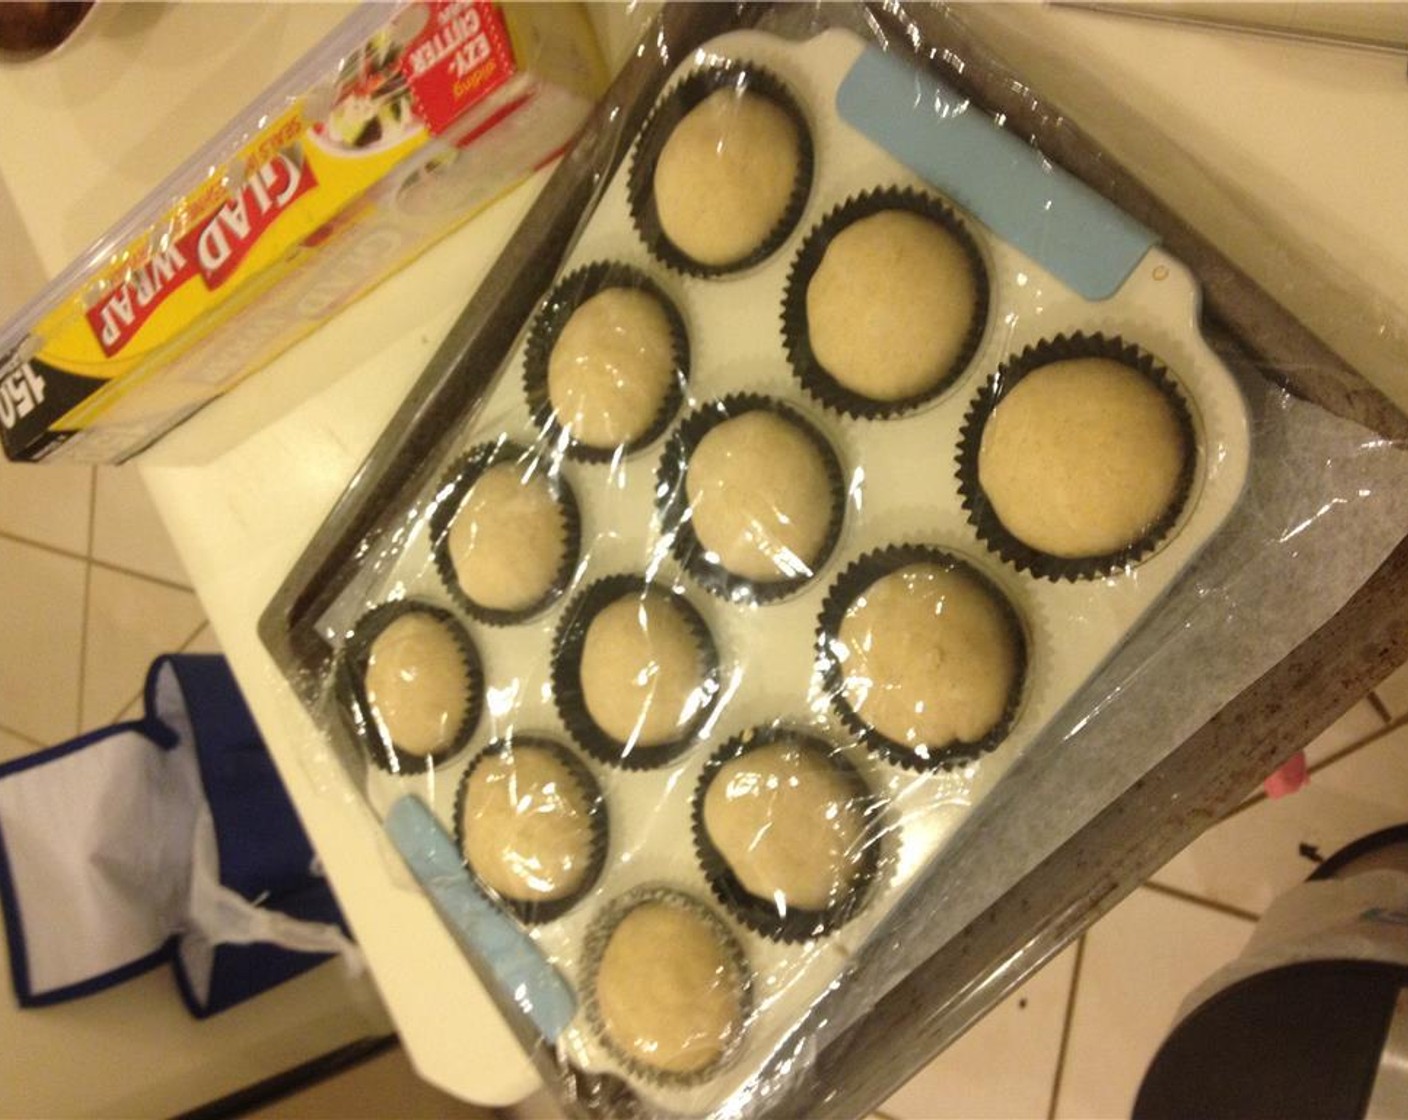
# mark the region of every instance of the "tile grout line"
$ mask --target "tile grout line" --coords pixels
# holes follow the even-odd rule
[[[1156,882],[1151,879],[1143,882],[1142,887],[1160,894],[1204,907],[1227,916],[1255,922],[1260,920],[1260,916],[1252,912]],[[1408,725],[1408,713],[1395,719],[1390,719],[1386,724],[1359,741],[1350,744],[1310,767],[1307,774],[1313,775],[1373,744],[1388,734]],[[1241,813],[1270,800],[1263,790],[1259,791],[1231,810],[1207,830],[1209,832]]]
[[[85,562],[82,608],[82,624],[79,641],[76,708],[73,734],[77,735],[82,731],[87,677],[86,666],[90,617],[92,602],[92,562]]]
[[[1378,728],[1361,739],[1350,743],[1329,756],[1311,765],[1307,771],[1307,776],[1313,776],[1353,754],[1372,745],[1387,735],[1398,730],[1408,724],[1408,713],[1395,719],[1391,719],[1382,727]],[[1256,792],[1232,809],[1215,823],[1214,827],[1268,800],[1263,788],[1259,788]]]
[[[1056,1069],[1052,1084],[1046,1120],[1055,1120],[1072,1030],[1076,1000],[1080,981],[1086,944],[1086,935],[1082,934],[1076,944],[1076,950],[1058,1050]]]
[[[39,749],[44,749],[51,745],[44,743],[32,736],[8,725],[0,723],[0,731],[15,738],[19,739]]]
[[[91,561],[95,534],[96,514],[96,504],[98,480],[96,466],[89,466],[88,519],[85,548],[85,555]]]
[[[83,552],[78,552],[18,534],[0,530],[0,540],[21,544],[46,552],[66,558],[87,561],[91,559],[87,550]],[[93,516],[90,510],[89,521],[89,537],[91,542]]]
[[[1408,714],[1395,720],[1391,719],[1383,726],[1361,740],[1351,743],[1309,767],[1308,774],[1313,775],[1322,771],[1349,756],[1377,742],[1387,735],[1408,724]]]
[[[83,561],[109,571],[150,582],[174,590],[183,591],[194,594],[194,589],[191,585],[182,583],[96,558],[88,554],[80,553],[4,531],[0,531],[0,540],[20,544],[67,559]],[[91,521],[90,517],[90,539],[91,537]]]
[[[1366,698],[1369,703],[1387,724],[1392,723],[1394,719],[1392,712],[1377,694],[1376,690],[1371,690]]]
[[[209,625],[208,619],[204,619],[193,633],[188,636],[178,647],[176,653],[184,653],[200,634],[202,630],[206,629]]]
[[[1260,915],[1213,899],[1206,898],[1189,892],[1152,881],[1147,881],[1140,885],[1146,889],[1173,899],[1202,907],[1226,916],[1254,923],[1260,921]]]
[[[87,674],[86,669],[90,617],[93,597],[92,589],[93,562],[91,557],[96,521],[96,493],[97,483],[96,468],[91,468],[88,509],[87,539],[84,558],[84,584],[82,608],[82,619],[78,655],[77,698],[74,734],[79,734],[83,729]]]
[[[116,711],[109,722],[117,722],[123,713],[130,707],[145,696],[145,680],[143,686],[133,695],[126,700]],[[175,653],[182,653],[190,646],[208,624],[208,620],[203,620],[193,632],[176,647]]]
[[[91,559],[91,563],[106,570],[133,578],[141,579],[168,589],[196,594],[192,586],[162,577],[153,575],[98,559]]]

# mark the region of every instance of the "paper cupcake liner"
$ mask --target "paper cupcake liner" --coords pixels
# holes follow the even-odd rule
[[[707,760],[693,795],[691,816],[696,856],[715,896],[743,926],[776,942],[806,942],[837,931],[858,914],[878,891],[882,875],[881,847],[886,829],[882,819],[884,801],[872,791],[862,775],[837,747],[812,733],[784,726],[755,727],[729,740]],[[780,913],[776,900],[749,893],[713,841],[704,822],[704,801],[710,787],[726,764],[780,740],[788,740],[821,757],[853,788],[851,800],[867,823],[854,881],[844,896],[823,910],[792,908]]]
[[[564,915],[581,902],[597,883],[605,864],[609,843],[609,817],[605,799],[599,784],[591,772],[569,748],[549,737],[533,735],[518,735],[496,740],[475,756],[461,778],[454,801],[454,829],[456,842],[476,887],[490,900],[504,907],[526,924],[533,925],[551,922]],[[468,858],[464,810],[471,777],[486,760],[506,755],[521,749],[539,750],[552,755],[576,783],[588,802],[592,836],[588,868],[582,882],[570,894],[551,900],[514,899],[501,895],[485,882]]]
[[[943,395],[957,383],[974,359],[987,326],[990,310],[990,277],[976,240],[954,210],[935,196],[910,188],[884,187],[853,196],[826,215],[807,235],[793,262],[785,288],[782,311],[783,342],[795,376],[811,396],[833,412],[856,419],[887,419],[897,417]],[[905,210],[937,223],[955,238],[968,259],[977,292],[973,318],[957,357],[936,384],[919,394],[893,401],[874,400],[843,386],[821,365],[811,347],[806,301],[807,289],[833,238],[854,222],[890,210]]]
[[[1077,332],[1044,340],[1007,359],[980,389],[965,415],[957,449],[957,475],[964,509],[984,544],[1018,570],[1052,581],[1097,579],[1136,565],[1161,545],[1179,522],[1192,490],[1198,459],[1198,443],[1189,405],[1165,366],[1149,353],[1119,337]],[[1140,373],[1166,396],[1177,420],[1185,448],[1184,462],[1174,497],[1163,515],[1132,543],[1114,552],[1082,558],[1058,557],[1030,547],[1006,530],[988,501],[979,481],[978,462],[986,422],[1003,397],[1028,374],[1055,361],[1089,357],[1110,358]]]
[[[779,249],[799,223],[813,182],[814,156],[809,123],[787,86],[766,68],[744,61],[732,61],[705,67],[679,80],[659,101],[639,135],[627,178],[628,203],[635,228],[652,255],[669,267],[686,275],[709,279],[744,271],[764,261]],[[654,197],[654,175],[659,158],[674,129],[690,111],[713,93],[724,88],[763,96],[785,112],[796,127],[799,143],[797,176],[790,199],[780,220],[761,244],[744,258],[726,265],[706,265],[691,258],[669,239],[661,225]]]
[[[672,553],[696,583],[708,592],[736,604],[768,604],[786,598],[810,583],[828,562],[838,542],[844,521],[845,479],[838,456],[826,437],[799,412],[775,399],[752,393],[737,393],[699,407],[682,422],[668,442],[657,473],[657,504]],[[708,550],[700,543],[689,516],[689,501],[685,483],[688,465],[703,438],[720,423],[754,411],[769,411],[803,432],[821,455],[828,480],[832,507],[825,540],[809,574],[770,581],[759,581],[734,573],[709,557]]]
[[[482,606],[469,597],[459,580],[449,549],[449,532],[465,499],[474,485],[489,468],[505,462],[524,462],[534,457],[534,453],[516,443],[503,440],[477,446],[458,459],[445,474],[437,488],[435,504],[430,514],[432,556],[443,585],[456,604],[477,621],[492,626],[505,626],[524,622],[539,614],[556,601],[570,584],[580,557],[581,519],[575,495],[561,471],[544,470],[544,477],[562,515],[565,545],[563,560],[549,588],[539,600],[522,610],[510,611]],[[539,469],[546,468],[547,461],[539,458]]]
[[[817,666],[832,707],[847,727],[870,752],[913,773],[944,770],[964,765],[997,748],[1007,736],[1021,707],[1027,684],[1029,645],[1023,620],[1007,595],[981,570],[955,553],[925,544],[899,544],[868,552],[851,563],[837,578],[823,601],[816,630]],[[832,647],[847,611],[855,599],[879,579],[915,563],[931,563],[949,570],[961,570],[991,594],[1010,624],[1017,662],[1016,678],[1004,712],[995,727],[976,742],[956,740],[937,746],[927,746],[927,756],[871,727],[850,705],[844,696],[844,670]]]
[[[752,969],[744,949],[726,923],[705,903],[686,891],[667,884],[647,884],[635,888],[609,902],[594,918],[587,932],[582,957],[580,992],[587,1021],[592,1033],[618,1064],[631,1075],[649,1084],[665,1087],[685,1088],[705,1083],[725,1069],[738,1057],[754,1011]],[[704,1068],[687,1073],[670,1072],[644,1063],[618,1046],[607,1029],[597,996],[598,973],[607,946],[618,925],[636,907],[651,902],[661,902],[685,909],[699,916],[716,932],[730,957],[739,986],[741,1028],[719,1059]]]
[[[584,589],[568,607],[560,623],[553,644],[551,676],[555,703],[561,720],[577,744],[591,756],[608,765],[627,770],[653,770],[674,761],[693,746],[712,713],[721,688],[719,660],[716,644],[705,622],[685,596],[642,575],[622,574],[603,578]],[[609,604],[628,596],[638,597],[648,590],[670,599],[696,637],[703,670],[701,688],[706,697],[699,711],[675,740],[654,746],[630,746],[604,732],[589,715],[581,687],[579,669],[587,632],[595,616]]]
[[[482,713],[484,676],[476,649],[464,628],[451,612],[434,604],[417,600],[403,600],[381,604],[364,614],[354,626],[338,657],[335,688],[338,709],[373,762],[385,772],[397,775],[414,775],[445,764],[461,752],[471,737]],[[416,612],[427,614],[446,627],[461,652],[470,685],[460,723],[445,748],[425,757],[400,750],[386,736],[366,694],[364,683],[368,660],[374,641],[390,624],[403,615]]]
[[[533,322],[524,348],[524,389],[533,424],[547,445],[562,450],[571,459],[591,463],[609,463],[620,454],[631,455],[647,447],[662,435],[682,405],[690,371],[690,347],[685,322],[676,304],[648,275],[629,265],[612,261],[599,261],[580,267],[563,278],[549,293]],[[642,435],[618,447],[604,448],[580,441],[559,420],[549,398],[548,375],[550,357],[560,335],[575,310],[596,294],[615,287],[643,291],[659,301],[671,328],[675,366],[674,375],[657,416]]]

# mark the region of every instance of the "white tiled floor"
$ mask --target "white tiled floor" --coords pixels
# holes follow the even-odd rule
[[[0,762],[139,714],[146,669],[155,656],[171,651],[218,652],[218,644],[133,468],[76,469],[0,466],[0,568],[7,592],[0,596]],[[168,970],[158,969],[75,1003],[18,1013],[10,991],[4,938],[0,940],[0,1019],[7,1057],[0,1083],[0,1117],[89,1115],[118,1116],[169,1115],[203,1104],[366,1035],[378,1035],[390,1029],[370,981],[351,977],[340,965],[328,964],[209,1020],[194,1022],[178,998]],[[452,1111],[429,1086],[413,1099],[424,1115],[480,1115],[474,1110]],[[410,1075],[403,1061],[386,1087],[399,1087]],[[355,1081],[350,1090],[371,1103],[380,1098]],[[320,1115],[294,1104],[279,1116]],[[343,1109],[321,1115],[393,1115]],[[63,1076],[81,1067],[90,1077]]]
[[[9,539],[0,539],[0,572],[4,573],[7,592],[0,600],[0,625],[6,641],[0,643],[0,727],[40,743],[63,739],[78,732],[77,717],[81,700],[83,639],[88,567],[83,560]]]
[[[1408,665],[1405,665],[1383,682],[1375,691],[1389,715],[1396,718],[1408,715]]]
[[[41,468],[11,463],[0,455],[0,532],[11,534],[71,553],[86,554],[89,541],[91,496],[94,483],[92,469],[81,466],[57,466]]]
[[[1253,923],[1141,888],[1093,927],[1084,938],[1080,969],[1074,987],[1070,1027],[1052,1114],[1061,1119],[1128,1116],[1147,1062],[1168,1030],[1184,997],[1212,972],[1238,954],[1250,936]]]
[[[133,467],[105,468],[25,466],[0,462],[0,567],[9,591],[0,601],[0,758],[50,745],[134,714],[147,666],[159,654],[195,647],[212,652],[214,644],[195,593]]]
[[[1066,1017],[1078,950],[1071,948],[1059,955],[899,1091],[885,1104],[885,1113],[896,1120],[935,1120],[939,1118],[1004,1120],[1017,1116],[1045,1116],[1061,1058],[1062,1025]],[[1020,1063],[1010,1063],[1013,1054],[1022,1054]]]
[[[147,666],[160,653],[183,649],[206,624],[195,595],[133,574],[95,566],[90,575],[80,724],[86,727],[100,726],[125,709],[140,692]]]
[[[1153,882],[1254,914],[1261,914],[1276,897],[1305,878],[1317,861],[1362,835],[1408,821],[1408,726],[1377,738],[1311,774],[1311,784],[1297,794],[1276,800],[1259,799],[1248,802],[1203,836],[1157,873]]]
[[[92,557],[98,561],[182,585],[188,585],[187,576],[166,531],[147,496],[139,475],[133,467],[102,467],[95,470],[92,533]]]
[[[1311,746],[1312,782],[1305,791],[1273,802],[1254,790],[1236,811],[1169,864],[887,1102],[883,1114],[901,1120],[947,1117],[1113,1117],[1127,1115],[1142,1073],[1186,993],[1238,953],[1269,901],[1309,872],[1313,858],[1378,827],[1408,819],[1408,674],[1405,668]],[[0,466],[0,565],[9,591],[0,604],[0,761],[136,714],[145,667],[159,652],[219,650],[177,558],[132,468],[67,469]]]
[[[1274,898],[1309,875],[1316,857],[1328,856],[1348,841],[1391,824],[1408,822],[1408,672],[1405,668],[1323,734],[1306,750],[1312,769],[1310,786],[1291,796],[1270,801],[1259,790],[1088,931],[1075,950],[1061,955],[887,1102],[882,1113],[896,1120],[925,1120],[951,1116],[1095,1120],[1128,1116],[1142,1075],[1188,992],[1242,951],[1258,916]]]
[[[31,741],[6,731],[0,730],[0,763],[31,753],[35,748]]]

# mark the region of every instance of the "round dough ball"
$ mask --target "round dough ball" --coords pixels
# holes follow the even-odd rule
[[[720,768],[704,796],[703,815],[707,836],[746,890],[755,897],[783,902],[788,909],[825,910],[843,900],[854,884],[860,868],[865,838],[864,808],[855,800],[856,787],[814,748],[798,741],[783,739],[737,757]]]
[[[506,461],[489,467],[470,487],[452,521],[448,535],[449,556],[461,589],[472,602],[486,609],[512,612],[523,611],[543,601],[552,589],[565,560],[568,544],[563,512],[548,483],[540,472],[525,479],[523,465]]]
[[[620,1050],[648,1067],[672,1074],[691,1074],[708,1068],[722,1059],[743,1029],[744,982],[732,953],[713,924],[686,906],[655,900],[637,905],[615,926],[603,953],[594,984],[605,1031]]]
[[[808,336],[816,360],[837,383],[858,395],[881,403],[921,396],[943,382],[961,354],[978,311],[979,287],[968,255],[956,237],[941,224],[906,210],[886,210],[850,223],[832,238],[806,290]]]
[[[953,742],[978,742],[998,726],[1018,682],[1019,648],[1009,618],[991,591],[966,572],[920,561],[875,580],[849,607],[838,632],[844,701],[864,722],[894,742],[911,747],[941,748]]]
[[[763,245],[785,217],[796,185],[801,159],[800,137],[791,116],[773,101],[758,94],[726,89],[715,91],[688,112],[676,126],[661,151],[654,170],[653,193],[661,228],[672,243],[687,256],[704,266],[723,267],[745,259]]]
[[[675,742],[706,704],[705,669],[697,636],[680,610],[662,594],[651,590],[642,596],[631,594],[612,602],[596,614],[587,629],[579,671],[583,698],[588,713],[599,728],[616,741],[645,749]]]
[[[1177,499],[1188,450],[1174,404],[1140,372],[1109,358],[1083,358],[1055,362],[1032,371],[998,402],[984,428],[978,461],[978,482],[1006,530],[1032,548],[1065,559],[1112,554],[1139,541]]]
[[[364,680],[365,692],[374,717],[388,741],[404,753],[425,757],[450,747],[465,715],[472,681],[463,654],[454,634],[444,622],[428,612],[410,610],[398,616],[372,641]]]
[[[823,455],[812,440],[794,424],[766,410],[753,410],[718,424],[705,435],[689,460],[685,482],[693,529],[701,545],[730,573],[760,582],[810,577],[820,559],[828,534],[834,504]]]
[[[568,429],[574,439],[597,449],[612,450],[629,444],[646,434],[659,416],[676,375],[674,338],[667,314],[656,297],[636,288],[606,288],[576,307],[561,330],[549,356],[547,380],[549,401],[559,423]]]
[[[469,775],[462,805],[461,827],[467,861],[481,880],[504,898],[525,902],[558,900],[577,892],[590,872],[594,833],[589,796],[563,761],[550,750],[525,744],[486,758]]]

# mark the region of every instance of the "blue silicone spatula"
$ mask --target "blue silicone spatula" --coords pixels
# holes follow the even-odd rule
[[[517,922],[475,889],[454,840],[424,802],[411,794],[394,801],[384,818],[384,829],[444,923],[500,1006],[507,1001],[510,1020],[514,1009],[529,1021],[543,1040],[555,1045],[576,1012],[576,1000],[572,989]]]

